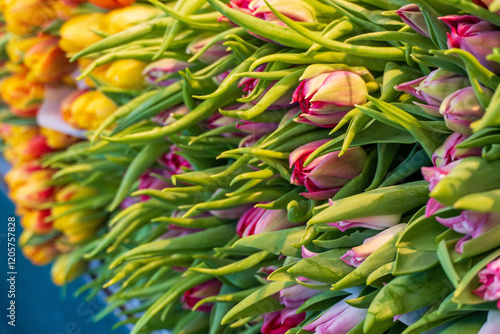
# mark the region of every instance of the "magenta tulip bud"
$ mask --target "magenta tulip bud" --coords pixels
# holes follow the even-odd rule
[[[451,32],[448,35],[448,39],[447,43],[449,48],[459,48],[472,54],[484,66],[495,73],[500,74],[500,64],[493,61],[487,61],[486,57],[491,54],[493,49],[500,47],[500,29],[496,26],[488,22],[471,15],[450,15],[439,18],[451,28]]]
[[[493,301],[498,300],[497,308],[500,308],[500,259],[496,259],[488,264],[485,269],[482,270],[478,273],[479,281],[482,285],[477,289],[471,292],[477,295],[481,298],[486,301]]]
[[[407,224],[399,224],[388,228],[382,232],[372,237],[365,239],[362,245],[353,248],[340,258],[343,261],[347,264],[354,267],[358,267],[364,260],[376,250],[382,246],[399,233],[404,230]]]
[[[280,303],[288,308],[296,310],[299,307],[306,301],[310,298],[319,294],[322,290],[315,290],[304,287],[298,284],[289,287],[284,289],[280,291]]]
[[[222,284],[218,279],[213,279],[192,288],[184,292],[183,296],[181,300],[184,304],[184,308],[191,309],[200,301],[208,297],[218,295]],[[196,309],[197,311],[206,312],[210,312],[213,306],[213,303],[206,303]]]
[[[315,158],[308,166],[304,167],[304,163],[309,155],[328,140],[327,139],[309,143],[298,148],[291,153],[289,157],[290,168],[294,167],[291,180],[291,184],[305,186],[309,193],[301,193],[301,195],[309,199],[320,200],[324,200],[330,198],[334,195],[349,181],[361,173],[367,158],[365,151],[359,147],[349,148],[344,155],[339,156],[340,151],[332,152]]]
[[[439,181],[448,175],[451,171],[458,163],[458,160],[442,167],[423,167],[421,170],[424,178],[429,184],[429,191],[433,190]],[[446,206],[438,202],[438,201],[431,197],[427,203],[425,215],[428,217],[434,214],[438,211],[446,207]]]
[[[170,179],[173,175],[171,172],[165,169],[155,168],[150,168],[140,177],[139,182],[139,189],[152,189],[161,190],[168,187],[172,187],[172,183],[165,181]],[[140,195],[141,201],[146,201],[150,199],[150,196],[144,195]],[[159,177],[155,176],[154,174],[161,176]]]
[[[465,140],[467,136],[457,133],[452,133],[445,141],[434,153],[432,159],[434,166],[439,167],[443,167],[455,161],[463,159],[467,157],[474,156],[481,156],[482,147],[478,147],[463,149],[457,148],[456,146]]]
[[[419,6],[415,4],[409,4],[402,7],[395,13],[400,16],[403,21],[414,30],[418,33],[430,39],[429,31],[423,14],[420,10]]]
[[[180,150],[176,145],[171,145],[169,152],[165,154],[157,161],[166,168],[173,174],[178,174],[186,171],[187,170],[192,170],[193,166],[181,155],[176,152],[180,152]]]
[[[287,314],[286,308],[282,311],[277,311],[264,314],[264,318],[263,323],[261,330],[261,334],[276,334],[285,333],[289,330],[298,326],[305,318],[305,313],[295,314]]]
[[[367,309],[357,308],[351,306],[346,303],[345,300],[354,298],[350,296],[337,303],[312,322],[304,326],[304,330],[312,332],[316,334],[344,334],[349,332],[359,323],[363,321],[367,314]]]
[[[268,2],[280,13],[297,22],[316,22],[316,13],[313,7],[308,4],[307,1],[301,0],[269,0]],[[230,7],[254,16],[263,20],[277,24],[282,26],[286,26],[269,8],[263,0],[255,0],[251,1],[247,0],[230,0]]]
[[[357,74],[345,71],[336,71],[323,73],[301,81],[294,93],[292,103],[299,102],[302,112],[297,121],[324,127],[334,127],[345,115],[349,111],[357,105],[364,104],[367,100],[366,96],[368,92],[365,81]]]
[[[221,41],[208,48],[198,59],[200,61],[207,64],[211,64],[223,57],[229,54],[227,47],[223,45]],[[197,53],[215,37],[213,36],[200,36],[191,42],[187,47],[186,53],[189,54],[193,54],[193,55]]]
[[[448,128],[463,135],[471,135],[472,131],[470,127],[470,124],[479,119],[484,115],[485,109],[481,106],[472,86],[470,86],[459,90],[451,94],[446,98],[445,98],[440,107],[439,112],[443,115]],[[489,96],[494,95],[492,91],[486,88],[483,88],[484,92]]]
[[[298,225],[290,222],[287,217],[287,210],[267,210],[262,208],[254,207],[247,211],[239,220],[236,227],[237,233],[240,237],[244,237],[252,235],[280,230],[296,226]]]
[[[154,62],[150,64],[144,69],[143,74],[147,82],[153,85],[158,86],[168,86],[175,82],[179,79],[168,79],[162,80],[162,78],[170,74],[176,73],[190,67],[194,64],[170,58],[166,58]]]
[[[453,72],[443,69],[437,69],[426,76],[400,85],[395,86],[395,89],[401,91],[408,93],[427,103],[427,105],[413,102],[422,108],[423,111],[432,116],[442,116],[439,112],[439,108],[443,100],[449,95],[462,88],[466,87],[471,84],[468,79]]]
[[[459,240],[455,246],[456,251],[461,254],[463,251],[463,244],[468,241],[481,235],[489,231],[500,223],[500,215],[493,213],[482,213],[465,210],[459,216],[447,218],[436,217],[437,221],[443,225],[452,229],[457,232],[466,235]]]

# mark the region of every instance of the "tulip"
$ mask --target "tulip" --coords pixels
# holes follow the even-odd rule
[[[439,181],[448,175],[458,162],[453,162],[443,167],[422,167],[422,173],[424,178],[429,184],[429,191],[433,190]],[[445,208],[446,206],[440,203],[436,200],[434,198],[430,198],[428,202],[427,202],[425,214],[427,218],[428,217],[434,214],[441,209]]]
[[[201,229],[190,228],[179,226],[172,224],[171,223],[168,227],[168,231],[161,236],[161,239],[169,239],[176,238],[192,234],[201,231]],[[172,217],[177,217],[182,216],[182,213],[178,212],[174,212],[173,214],[172,212]]]
[[[345,71],[333,71],[319,74],[313,77],[302,80],[293,94],[292,103],[299,102],[302,112],[297,121],[324,127],[334,127],[354,106],[363,104],[367,101],[366,96],[368,92],[365,82],[362,77],[354,73]]]
[[[30,48],[34,46],[42,40],[38,37],[27,37],[25,38],[17,36],[12,36],[8,41],[6,45],[5,50],[8,56],[10,62],[14,64],[22,64],[23,60],[25,54]],[[21,71],[26,69],[22,68]]]
[[[457,133],[452,133],[445,141],[434,153],[432,157],[432,161],[435,167],[443,167],[455,161],[463,159],[470,156],[481,156],[481,149],[482,148],[478,147],[463,149],[455,147],[465,140],[467,136]]]
[[[63,110],[63,119],[71,125],[78,128],[90,130],[97,129],[103,121],[117,109],[117,106],[114,102],[99,91],[89,91],[81,95],[75,99],[68,110]]]
[[[308,199],[321,200],[328,199],[338,192],[341,188],[353,178],[360,174],[367,158],[365,151],[359,147],[349,148],[344,155],[339,156],[340,151],[332,152],[315,158],[307,167],[303,165],[308,156],[328,140],[319,140],[302,146],[293,151],[289,157],[290,168],[294,167],[291,180],[291,183],[297,185],[304,185],[309,192],[300,194]]]
[[[131,6],[135,1],[136,0],[89,0],[89,2],[97,6],[108,9],[120,8],[121,7]]]
[[[86,86],[94,88],[96,87],[95,83],[93,79],[102,82],[106,82],[107,78],[106,73],[108,69],[113,63],[109,63],[99,66],[92,70],[89,74],[83,81],[83,85],[81,86]],[[79,58],[78,61],[78,67],[81,72],[85,71],[86,68],[92,64],[93,60],[85,58]],[[88,87],[78,87],[82,89]]]
[[[408,93],[427,103],[427,105],[415,102],[414,103],[422,108],[423,111],[432,116],[442,116],[439,112],[439,108],[443,100],[448,96],[458,90],[466,87],[470,84],[468,79],[453,72],[443,69],[436,69],[428,75],[400,85],[395,86],[395,89],[401,91]]]
[[[66,21],[75,16],[79,14],[77,12],[75,9],[80,5],[86,2],[86,0],[60,0],[62,1],[57,1],[53,2],[53,7],[56,12],[57,17],[62,21]]]
[[[47,218],[51,215],[51,211],[49,208],[44,210],[26,210],[26,211],[21,218],[20,223],[24,229],[32,231],[37,234],[44,234],[52,231],[52,222],[47,221]]]
[[[127,197],[120,203],[120,207],[122,211],[123,210],[140,201],[137,197]]]
[[[40,170],[36,170],[30,173],[29,176],[24,183],[17,183],[18,187],[10,189],[10,196],[15,203],[19,206],[28,209],[37,209],[42,205],[50,203],[54,200],[55,192],[55,188],[51,183],[51,178],[53,174],[53,171],[45,169]],[[10,175],[5,177],[10,178]]]
[[[56,18],[56,13],[50,1],[28,0],[17,0],[13,1],[7,1],[5,10],[3,12],[7,30],[17,35],[24,36],[35,33],[43,27],[47,25]]]
[[[22,251],[25,257],[33,264],[39,266],[43,266],[50,263],[55,259],[58,254],[58,252],[56,248],[53,240],[52,240],[36,245],[27,245],[22,247]]]
[[[174,174],[169,171],[169,170],[157,168],[149,168],[145,173],[140,176],[139,183],[139,189],[152,189],[161,190],[168,187],[172,186],[171,182],[167,182]],[[140,195],[141,201],[146,201],[150,199],[150,196],[144,195]],[[155,174],[160,176],[160,177],[153,175]]]
[[[264,314],[264,318],[261,330],[261,334],[284,334],[289,330],[298,326],[305,318],[305,313],[296,314],[292,314],[285,317],[283,316],[283,312],[287,313],[286,312],[286,308],[282,311],[277,311]]]
[[[10,107],[10,111],[15,115],[19,117],[35,117],[40,106],[43,101],[44,95],[44,88],[43,84],[29,81],[26,74],[15,74],[3,80],[0,85],[0,96]]]
[[[459,48],[472,54],[483,66],[500,75],[500,64],[493,61],[487,61],[486,57],[491,54],[493,49],[500,47],[500,29],[496,26],[488,22],[471,15],[450,15],[439,18],[451,28],[451,32],[448,35],[447,43],[449,48]]]
[[[295,308],[296,309],[302,305],[306,301],[310,298],[319,294],[322,290],[315,290],[304,287],[298,284],[289,287],[284,289],[280,291],[280,303],[286,307],[291,309]]]
[[[338,222],[328,223],[328,225],[336,227],[343,232],[348,229],[360,227],[365,228],[376,230],[381,230],[398,224],[401,218],[401,214],[396,214],[394,215],[390,215],[374,216],[341,221]]]
[[[269,232],[276,231],[292,227],[297,225],[290,222],[287,217],[287,210],[267,210],[262,208],[254,207],[247,211],[239,220],[237,224],[236,231],[239,236],[242,237]]]
[[[166,58],[154,62],[150,64],[144,69],[143,74],[147,82],[153,85],[158,86],[167,86],[179,80],[176,78],[172,78],[164,79],[167,75],[173,74],[190,67],[194,64],[170,58]]]
[[[60,254],[52,265],[51,270],[51,274],[52,282],[59,287],[72,281],[85,272],[87,266],[85,262],[81,261],[74,263],[70,266],[71,254]]]
[[[89,198],[98,195],[100,192],[96,188],[90,187],[86,187],[75,183],[71,183],[58,191],[56,199],[58,203],[62,203],[77,200]]]
[[[483,325],[478,333],[479,334],[496,334],[500,325],[500,311],[489,311],[487,316],[487,320]]]
[[[372,237],[365,239],[362,245],[353,248],[347,251],[346,254],[341,257],[341,260],[347,264],[354,267],[358,267],[364,260],[376,250],[382,246],[403,230],[406,226],[406,224],[400,224],[390,227],[376,235]]]
[[[99,13],[93,13],[91,14],[79,15],[70,19],[63,24],[60,30],[60,34],[61,38],[59,42],[61,49],[68,53],[76,53],[103,39],[91,30],[100,31],[105,31],[105,14]]]
[[[171,144],[169,152],[166,153],[157,161],[162,165],[169,170],[172,174],[178,174],[186,171],[187,170],[192,170],[193,166],[183,156],[179,154],[180,150],[177,146]],[[171,176],[171,174],[167,173],[169,175]]]
[[[170,124],[174,122],[182,116],[183,116],[187,115],[190,111],[188,107],[187,106],[183,104],[183,105],[168,109],[161,112],[157,115],[152,118],[151,120],[155,123],[161,126],[164,126]],[[219,115],[221,114],[217,113],[215,114]]]
[[[354,298],[350,296],[337,303],[312,322],[303,327],[306,330],[318,334],[343,334],[347,333],[359,323],[363,321],[367,313],[367,309],[356,308],[349,305],[344,301]]]
[[[229,54],[227,47],[222,44],[222,42],[217,42],[212,46],[207,49],[198,59],[200,61],[207,64],[211,64],[215,62],[221,58]],[[197,53],[207,44],[215,37],[213,36],[202,35],[192,41],[187,47],[186,53],[189,54],[193,54],[193,55]]]
[[[105,80],[108,85],[126,89],[141,89],[143,86],[144,78],[142,74],[143,70],[146,68],[147,64],[141,61],[130,59],[122,59],[114,62],[110,64],[105,73]]]
[[[5,175],[4,179],[8,186],[11,191],[16,189],[26,183],[30,176],[32,172],[43,170],[43,167],[39,163],[35,161],[31,161],[14,167],[7,173]]]
[[[448,128],[464,135],[471,135],[472,131],[470,127],[470,124],[475,121],[481,119],[485,112],[485,110],[481,105],[474,91],[473,87],[470,86],[459,90],[451,94],[446,98],[445,98],[440,107],[439,112],[443,115]],[[483,91],[489,96],[493,95],[493,91],[483,87]]]
[[[43,135],[46,139],[47,146],[54,150],[64,149],[70,146],[74,143],[80,139],[48,128],[42,127],[40,129],[41,135]]]
[[[303,22],[316,22],[316,12],[313,7],[308,4],[307,1],[299,0],[270,0],[269,2],[276,10],[294,21]],[[229,5],[233,8],[254,16],[263,20],[277,24],[282,26],[286,26],[268,7],[263,0],[255,0],[251,1],[247,0],[231,0]]]
[[[30,71],[29,76],[37,81],[48,82],[57,81],[75,69],[75,65],[70,63],[62,49],[58,45],[58,39],[54,37],[50,37],[41,40],[41,41],[30,48],[26,53],[24,59],[24,63]]]
[[[181,300],[183,304],[184,308],[191,309],[200,301],[205,298],[219,294],[220,289],[222,284],[219,280],[215,279],[211,279],[184,292],[183,296]],[[204,312],[210,312],[213,306],[213,303],[206,303],[196,309],[197,311]]]
[[[117,9],[111,11],[106,15],[105,20],[106,32],[110,34],[116,34],[138,24],[149,20],[163,13],[162,11],[155,6],[139,5]]]
[[[457,232],[466,235],[459,240],[455,246],[455,250],[459,253],[463,253],[463,244],[468,241],[481,235],[486,233],[495,227],[500,223],[500,215],[495,213],[482,213],[465,210],[467,211],[462,211],[460,215],[455,217],[447,218],[436,217],[437,221],[443,225],[452,229]]]
[[[425,21],[424,14],[420,10],[419,6],[415,4],[409,4],[402,7],[398,10],[396,12],[407,25],[420,34],[428,38],[430,38],[429,30]]]
[[[37,133],[33,136],[27,135],[22,140],[17,142],[5,150],[4,154],[11,164],[17,165],[42,158],[46,154],[53,152],[52,148],[48,146],[47,141],[45,137]]]
[[[500,308],[500,259],[497,259],[487,264],[486,268],[482,270],[478,273],[479,281],[482,285],[478,288],[472,292],[477,295],[481,298],[486,301],[493,301],[498,300],[497,308]]]

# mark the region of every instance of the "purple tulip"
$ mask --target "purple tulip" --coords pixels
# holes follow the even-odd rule
[[[219,294],[220,288],[222,287],[222,283],[218,279],[213,279],[192,288],[184,292],[183,296],[181,300],[185,309],[192,309],[197,303],[203,299]],[[210,312],[213,306],[213,303],[206,303],[196,309],[197,311],[204,312]]]
[[[283,313],[286,309],[282,311],[277,311],[264,314],[263,324],[261,328],[261,334],[284,334],[289,330],[298,326],[305,318],[305,313],[295,314],[289,314],[284,317]]]
[[[428,38],[430,38],[429,30],[425,21],[424,14],[420,10],[419,6],[415,4],[409,4],[402,7],[395,13],[400,16],[403,21],[414,30],[418,33]]]
[[[144,69],[143,74],[147,82],[153,85],[158,86],[168,86],[175,82],[179,79],[168,79],[162,80],[162,78],[170,74],[173,74],[190,67],[195,64],[179,60],[170,58],[166,58],[154,62],[150,64]]]
[[[185,172],[187,170],[192,170],[193,166],[181,155],[176,152],[180,152],[180,150],[176,145],[171,145],[169,152],[166,153],[157,161],[166,168],[173,174],[177,174]]]
[[[336,304],[326,311],[318,318],[312,322],[304,326],[304,330],[312,332],[316,334],[343,334],[347,333],[355,327],[359,323],[363,321],[367,314],[367,309],[357,308],[351,306],[346,303],[345,300],[354,298],[350,296]]]
[[[481,106],[472,86],[470,86],[459,90],[451,94],[445,98],[440,107],[439,112],[443,115],[448,128],[456,132],[466,135],[471,135],[472,131],[470,127],[471,123],[482,118],[486,110]],[[492,91],[483,87],[484,92],[489,96],[494,95]]]
[[[292,103],[299,102],[302,112],[297,121],[324,127],[334,127],[345,115],[349,111],[357,105],[364,104],[367,100],[366,96],[368,92],[365,82],[360,75],[351,72],[343,71],[334,71],[320,74],[310,78],[301,81],[294,93]]]
[[[321,290],[315,290],[304,287],[298,284],[289,287],[284,289],[280,291],[280,303],[288,308],[296,310],[299,307],[308,299],[321,293]]]
[[[457,133],[453,133],[445,140],[444,144],[439,147],[434,153],[432,157],[432,161],[435,167],[443,167],[455,161],[463,159],[467,157],[474,156],[481,156],[482,149],[479,147],[469,148],[465,149],[461,148],[457,148],[456,146],[465,140],[467,136]]]
[[[298,148],[291,153],[289,157],[290,168],[294,166],[291,183],[297,185],[304,185],[309,192],[300,194],[308,199],[321,200],[328,199],[338,192],[343,186],[356,176],[360,174],[367,158],[365,151],[359,147],[349,148],[344,155],[339,157],[340,151],[332,152],[315,158],[308,166],[304,167],[304,163],[310,154],[323,144],[329,140],[327,139],[309,143]]]
[[[287,217],[287,210],[267,210],[262,208],[254,207],[242,215],[237,224],[237,233],[240,237],[244,237],[257,234],[280,230],[296,226],[298,225],[290,222]]]
[[[442,102],[446,97],[454,92],[467,86],[470,84],[468,79],[448,70],[442,69],[437,69],[426,76],[400,85],[395,86],[395,89],[401,91],[408,93],[427,103],[427,105],[415,102],[414,103],[422,108],[423,111],[432,116],[442,116],[439,112],[439,108]]]
[[[221,58],[229,54],[227,47],[223,45],[222,41],[216,43],[212,46],[207,49],[198,59],[200,61],[207,64],[211,64],[215,62]],[[192,41],[187,47],[186,53],[189,54],[193,54],[193,55],[197,53],[215,37],[213,36],[204,36],[202,35]]]
[[[347,264],[354,267],[358,267],[364,260],[376,250],[382,246],[386,243],[405,228],[407,224],[399,224],[394,226],[390,227],[376,235],[372,237],[365,239],[362,245],[355,247],[350,250],[348,250],[346,254],[341,257],[341,260]]]
[[[424,178],[429,184],[429,191],[432,191],[439,181],[448,175],[455,166],[457,165],[458,161],[456,161],[442,167],[423,167],[421,170]],[[434,214],[441,209],[447,207],[436,200],[434,198],[430,198],[428,202],[427,202],[425,214],[427,218],[428,217]]]
[[[455,250],[459,253],[463,253],[463,244],[468,241],[481,235],[489,231],[500,223],[500,215],[493,213],[483,213],[465,210],[459,216],[447,218],[436,217],[437,221],[443,225],[452,229],[457,232],[466,235],[459,240],[455,246]]]
[[[482,285],[480,287],[472,292],[477,295],[484,300],[489,301],[494,301],[498,299],[497,308],[500,308],[500,259],[496,259],[488,264],[485,269],[482,270],[478,273],[479,281]]]
[[[451,28],[451,32],[448,35],[448,39],[447,43],[449,48],[459,48],[472,54],[484,66],[495,73],[500,74],[500,64],[493,61],[487,61],[486,57],[491,54],[493,49],[500,47],[500,29],[496,26],[488,22],[471,15],[450,15],[439,18]]]

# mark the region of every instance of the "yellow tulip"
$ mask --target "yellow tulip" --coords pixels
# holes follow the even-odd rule
[[[142,74],[143,70],[147,67],[147,63],[141,61],[129,59],[114,61],[105,72],[106,81],[109,85],[121,88],[128,89],[139,89],[143,87],[144,78]]]
[[[109,12],[106,16],[105,23],[106,21],[106,32],[113,34],[123,31],[129,28],[134,26],[139,23],[145,22],[154,17],[162,14],[162,11],[157,8],[157,7],[145,5],[133,5],[135,6],[125,7],[120,9],[116,9]]]
[[[101,123],[111,114],[117,109],[116,104],[99,91],[90,91],[81,95],[75,99],[68,110],[63,112],[63,118],[70,124],[78,128],[83,129],[92,130],[98,128]]]
[[[52,231],[52,222],[46,220],[51,214],[51,209],[45,209],[43,210],[27,210],[22,216],[20,222],[21,226],[26,230],[30,230],[37,234],[44,234],[48,233]]]
[[[70,135],[65,134],[49,128],[41,127],[40,130],[41,134],[46,138],[47,145],[51,148],[55,150],[63,149],[68,147],[74,143],[79,140],[79,139]]]
[[[22,247],[22,251],[25,257],[29,260],[35,265],[42,266],[48,264],[54,260],[58,253],[53,241],[52,240],[41,244],[25,246]]]
[[[86,269],[86,263],[83,261],[79,261],[70,265],[70,254],[60,254],[57,258],[52,265],[51,270],[51,275],[52,281],[56,286],[61,286],[72,281],[82,274]]]
[[[11,108],[11,112],[17,116],[22,117],[35,117],[40,106],[43,101],[44,95],[44,85],[33,81],[29,80],[26,74],[15,74],[3,80],[0,85],[0,96]]]
[[[80,15],[72,18],[63,24],[60,30],[61,39],[59,42],[60,47],[67,53],[76,53],[93,44],[103,39],[91,30],[101,31],[105,31],[105,14],[99,13],[93,13],[91,14]]]
[[[15,34],[23,36],[35,33],[41,28],[56,18],[56,12],[51,1],[29,0],[9,0],[5,2],[5,11],[3,11],[7,30]]]

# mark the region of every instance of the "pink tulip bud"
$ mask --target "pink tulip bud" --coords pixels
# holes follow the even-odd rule
[[[177,174],[184,172],[186,170],[192,170],[193,166],[183,156],[179,154],[180,150],[177,146],[171,144],[169,152],[165,153],[158,161],[161,165],[168,169],[172,174],[166,173],[169,179],[173,174]]]
[[[439,112],[443,115],[448,128],[456,132],[466,135],[472,135],[472,131],[470,127],[471,123],[482,118],[486,110],[481,106],[472,86],[458,90],[444,99],[440,107]],[[483,91],[489,96],[493,95],[493,91],[483,87]]]
[[[346,254],[341,257],[341,260],[347,264],[354,267],[358,267],[364,260],[376,250],[382,246],[400,232],[403,231],[407,224],[399,224],[388,228],[382,232],[372,237],[365,239],[362,245],[355,247],[350,250],[348,250]]]
[[[428,38],[430,38],[429,30],[425,21],[424,14],[420,10],[419,6],[415,4],[409,4],[402,7],[398,10],[396,12],[401,18],[405,23],[418,33]]]
[[[429,191],[432,191],[439,181],[448,175],[455,166],[457,165],[458,161],[456,161],[442,167],[423,167],[421,170],[424,178],[429,184]],[[434,214],[441,209],[447,207],[436,200],[434,198],[430,198],[428,202],[427,202],[425,215],[428,217]]]
[[[184,305],[184,308],[188,309],[192,309],[198,302],[205,298],[219,294],[220,289],[222,284],[218,279],[213,279],[192,288],[184,292],[183,296],[181,300]],[[213,306],[213,303],[206,303],[199,307],[196,311],[206,312],[210,312]]]
[[[496,26],[488,22],[471,15],[450,15],[439,18],[451,28],[451,32],[448,35],[448,39],[447,43],[449,48],[459,48],[472,54],[484,66],[495,73],[500,74],[500,64],[493,61],[487,61],[486,57],[491,54],[493,49],[500,47],[500,29]]]
[[[170,58],[166,58],[154,62],[150,64],[144,69],[143,74],[147,82],[153,85],[158,86],[168,86],[175,82],[179,79],[161,79],[170,74],[173,74],[190,67],[194,64],[179,60]]]
[[[400,85],[395,86],[395,89],[401,91],[408,93],[427,103],[427,105],[419,103],[414,103],[421,107],[423,111],[432,116],[442,116],[439,112],[439,108],[443,100],[449,95],[460,89],[464,88],[470,84],[468,79],[448,70],[442,69],[437,69],[426,76]]]
[[[304,287],[299,284],[297,284],[290,287],[284,289],[280,291],[280,303],[288,308],[295,309],[295,310],[299,307],[306,301],[310,298],[319,294],[322,290],[315,290]]]
[[[356,176],[360,174],[367,158],[365,151],[359,147],[349,148],[344,155],[339,157],[340,151],[332,152],[315,158],[307,167],[303,165],[308,156],[328,140],[319,140],[302,146],[293,151],[289,157],[290,168],[294,166],[291,183],[297,185],[304,185],[309,192],[300,194],[308,199],[321,200],[328,199],[338,192],[343,186]]]
[[[345,300],[354,298],[350,296],[337,303],[315,320],[304,327],[305,330],[319,334],[344,334],[349,332],[366,317],[367,309],[357,308],[351,306],[346,303]]]
[[[292,227],[297,225],[290,222],[287,217],[287,210],[267,210],[262,208],[254,207],[247,211],[239,220],[236,227],[237,233],[240,237],[244,237],[256,234],[280,230]]]
[[[139,189],[153,189],[160,190],[169,187],[173,185],[165,180],[165,179],[169,180],[173,174],[169,171],[165,169],[155,168],[149,168],[142,176],[141,174],[139,185]],[[150,197],[146,195],[140,195],[141,201],[146,201],[150,199]],[[161,178],[157,177],[154,174],[161,176]]]
[[[320,74],[302,81],[294,92],[292,102],[299,102],[302,112],[299,116],[298,121],[323,127],[334,127],[345,115],[349,111],[357,105],[364,104],[367,100],[366,96],[368,92],[365,82],[360,75],[351,72],[343,71],[334,71]]]
[[[392,215],[374,216],[341,221],[338,222],[328,223],[328,225],[336,227],[343,232],[348,229],[353,228],[359,227],[377,230],[381,230],[398,224],[401,218],[401,213],[396,215]]]
[[[481,235],[489,231],[500,223],[500,215],[493,213],[482,213],[471,211],[462,211],[460,215],[455,217],[447,218],[436,217],[437,221],[443,225],[452,229],[457,232],[466,235],[459,240],[455,246],[455,250],[459,253],[463,253],[463,244],[468,241]]]
[[[498,299],[497,308],[500,308],[500,259],[496,259],[488,264],[485,269],[482,270],[478,273],[479,281],[482,285],[480,287],[472,292],[477,295],[484,300],[489,301],[494,301]]]
[[[433,153],[432,159],[434,166],[439,167],[443,167],[455,161],[471,156],[481,156],[481,148],[479,147],[463,149],[457,148],[456,146],[465,140],[467,136],[457,133],[453,133],[447,138],[443,144]]]
[[[295,314],[287,314],[286,308],[282,311],[277,311],[264,314],[264,318],[263,323],[261,330],[261,334],[281,334],[285,333],[289,330],[299,325],[305,318],[305,313]]]

